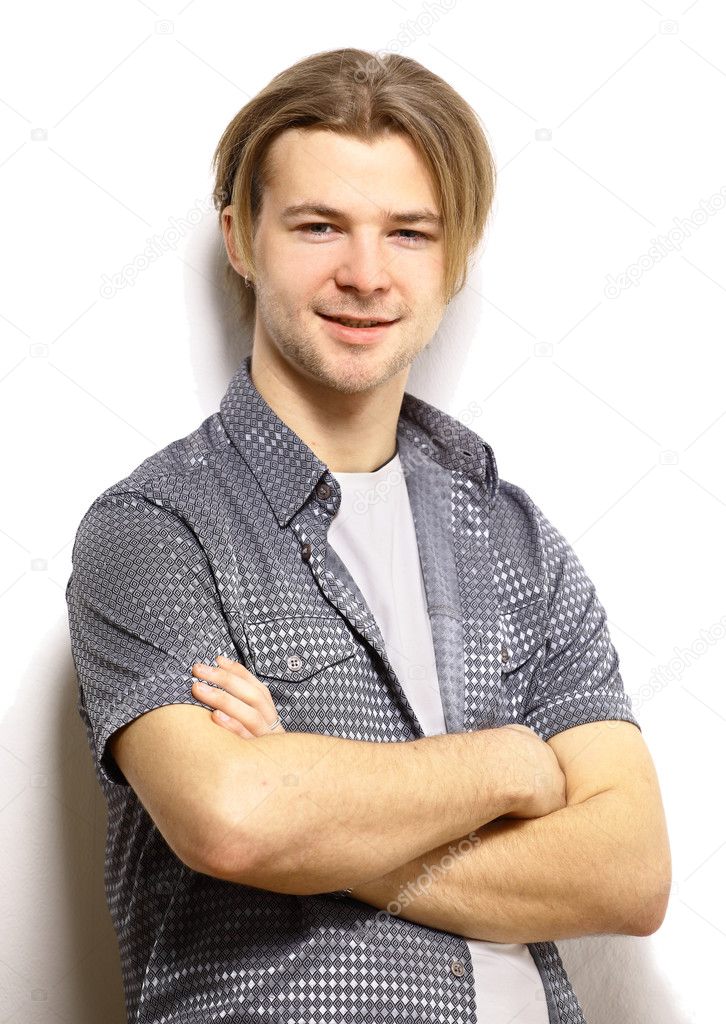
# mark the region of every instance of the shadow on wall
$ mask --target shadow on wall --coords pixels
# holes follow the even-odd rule
[[[557,941],[557,947],[582,1007],[587,1024],[691,1024],[693,1018],[685,1008],[678,1005],[680,1000],[655,958],[654,946],[649,937],[618,935],[602,935]]]
[[[63,729],[57,740],[60,791],[59,796],[65,812],[59,835],[65,884],[63,902],[67,908],[63,930],[66,958],[72,969],[57,985],[63,986],[62,1013],[80,1024],[102,1021],[106,1024],[126,1024],[126,1017],[121,968],[117,940],[106,901],[104,886],[104,867],[107,815],[105,799],[96,778],[84,727],[76,709],[78,686],[75,670],[69,653],[69,662],[59,681],[59,692],[64,695],[59,717]]]

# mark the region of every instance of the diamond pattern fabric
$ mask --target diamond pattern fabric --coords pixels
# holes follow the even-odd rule
[[[241,662],[268,685],[286,729],[377,742],[406,742],[425,735],[387,656],[380,629],[352,577],[325,538],[342,496],[334,474],[270,408],[253,385],[247,356],[231,380],[218,410],[189,434],[158,451],[94,500],[78,525],[66,595],[73,657],[78,677],[78,708],[109,812],[104,887],[119,946],[129,1024],[311,1024],[485,1024],[486,1012],[475,1007],[471,958],[464,938],[413,923],[337,893],[291,896],[240,885],[195,872],[177,858],[111,758],[107,741],[118,728],[154,708],[175,702],[204,706],[191,695],[191,665],[223,655]],[[619,718],[636,724],[596,590],[568,543],[522,489],[499,478],[492,447],[453,417],[406,392],[397,425],[397,442],[414,518],[448,733],[521,722],[544,739],[585,722]],[[550,1022],[584,1024],[584,1016],[553,941],[528,944],[544,984]]]

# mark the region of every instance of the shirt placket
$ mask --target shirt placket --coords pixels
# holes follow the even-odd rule
[[[290,526],[298,540],[301,558],[309,567],[313,579],[326,598],[351,627],[368,642],[380,659],[383,669],[383,680],[388,686],[393,700],[411,730],[412,738],[422,738],[425,734],[386,652],[382,632],[368,604],[344,562],[327,540],[327,531],[334,512],[340,506],[340,487],[328,471],[315,488],[311,498],[291,521]]]

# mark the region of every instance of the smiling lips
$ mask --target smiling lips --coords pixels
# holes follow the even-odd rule
[[[376,326],[383,325],[396,322],[392,320],[370,319],[366,319],[344,316],[329,315],[320,313],[319,315],[325,319],[340,323],[345,326],[356,328],[368,328]]]

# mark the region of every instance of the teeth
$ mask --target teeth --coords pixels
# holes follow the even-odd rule
[[[358,321],[348,320],[341,318],[334,318],[335,320],[343,325],[351,327],[370,327],[376,325],[381,322],[375,321]]]

